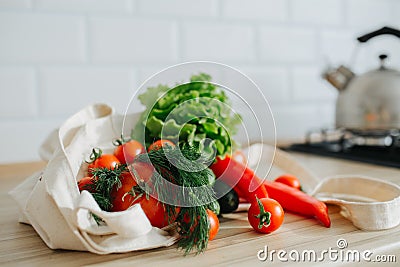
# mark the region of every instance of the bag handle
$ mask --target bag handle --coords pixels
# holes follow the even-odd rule
[[[105,104],[98,103],[88,106],[76,113],[64,122],[60,128],[54,130],[50,133],[42,144],[39,149],[39,154],[42,159],[46,161],[50,160],[61,144],[63,151],[65,148],[72,139],[77,130],[83,125],[92,120],[97,119],[108,116],[114,113],[113,108]]]

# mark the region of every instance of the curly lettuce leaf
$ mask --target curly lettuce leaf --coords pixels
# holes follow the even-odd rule
[[[141,103],[146,106],[146,110],[142,113],[141,117],[132,134],[133,138],[143,138],[147,146],[159,139],[168,139],[182,146],[187,144],[197,147],[203,152],[210,153],[213,151],[222,156],[231,151],[234,144],[232,137],[237,132],[237,126],[241,120],[241,116],[231,110],[231,103],[222,89],[211,83],[211,77],[207,74],[201,73],[190,77],[190,83],[179,84],[172,88],[165,85],[150,88],[144,93],[139,96]]]

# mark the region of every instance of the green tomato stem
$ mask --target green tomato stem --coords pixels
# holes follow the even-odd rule
[[[259,208],[260,211],[258,215],[254,215],[255,217],[259,219],[258,229],[262,229],[264,226],[267,227],[270,225],[271,221],[271,213],[267,211],[267,213],[265,210],[263,205],[258,197],[256,195],[256,200],[258,204]]]

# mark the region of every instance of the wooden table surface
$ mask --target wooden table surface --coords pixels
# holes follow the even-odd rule
[[[268,235],[261,235],[254,232],[250,227],[247,221],[247,213],[243,212],[226,215],[221,219],[220,230],[215,240],[211,241],[206,252],[197,256],[190,255],[185,257],[173,246],[165,248],[123,254],[97,255],[91,253],[49,249],[30,226],[17,223],[18,211],[13,201],[6,193],[33,172],[41,169],[45,164],[41,162],[32,163],[0,165],[0,179],[1,185],[0,198],[1,208],[0,225],[0,264],[8,266],[80,266],[84,265],[103,266],[220,266],[285,266],[290,263],[298,265],[340,265],[347,264],[354,267],[354,262],[345,262],[331,260],[326,256],[324,262],[282,262],[275,257],[273,260],[260,261],[257,257],[257,252],[267,246],[269,251],[274,250],[284,250],[288,253],[293,250],[300,252],[314,249],[317,253],[330,248],[338,250],[337,243],[338,238],[346,239],[348,245],[347,249],[360,251],[371,250],[373,254],[372,259],[377,255],[394,255],[399,265],[400,259],[400,227],[381,231],[362,231],[356,228],[339,214],[339,207],[329,206],[329,211],[332,222],[331,228],[325,228],[313,219],[308,219],[294,214],[286,213],[284,223],[278,231]],[[307,167],[320,177],[339,174],[361,174],[380,178],[400,184],[400,169],[389,168],[347,161],[324,158],[296,153],[292,153],[303,165]],[[361,261],[358,265],[365,265],[372,266],[376,264]],[[382,266],[395,266],[395,263],[386,263]]]

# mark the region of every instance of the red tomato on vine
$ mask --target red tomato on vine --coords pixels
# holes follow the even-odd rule
[[[172,214],[168,214],[167,208],[165,204],[150,196],[147,199],[145,196],[141,198],[140,204],[147,217],[152,225],[152,226],[160,228],[167,226],[175,221],[176,217],[179,212],[179,207],[175,208],[175,214],[171,215]]]
[[[139,142],[135,140],[131,140],[126,142],[122,139],[114,141],[114,145],[118,145],[117,146],[114,151],[114,154],[118,159],[121,163],[126,164],[132,163],[134,159],[136,156],[145,152],[145,149],[143,145]]]
[[[296,176],[289,174],[283,174],[275,179],[274,181],[277,182],[285,184],[291,187],[295,188],[299,190],[301,189],[301,185],[300,182]]]
[[[262,198],[260,199],[256,198],[256,201],[252,203],[248,211],[248,219],[250,224],[255,231],[262,233],[270,233],[278,229],[281,225],[283,221],[284,217],[284,212],[281,206],[278,202],[273,199],[269,198]]]
[[[175,147],[175,145],[172,141],[165,139],[160,139],[151,144],[148,148],[148,152],[152,151],[153,150],[158,150],[166,146]]]
[[[95,183],[95,178],[91,176],[87,176],[79,180],[77,184],[80,192],[84,190],[86,190],[92,193],[95,192],[95,187],[94,189]]]
[[[91,155],[90,154],[90,159],[88,167],[88,172],[91,176],[92,174],[92,170],[96,168],[105,168],[113,170],[118,165],[122,163],[113,155],[111,154],[103,154],[101,149],[97,148],[93,148]]]
[[[120,177],[121,187],[114,187],[111,193],[112,203],[112,207],[111,211],[122,211],[127,209],[133,205],[140,202],[143,196],[143,194],[139,188],[135,179],[130,172],[123,172]]]
[[[206,210],[209,222],[209,240],[213,240],[217,234],[219,230],[219,220],[216,214],[210,210],[208,209]]]

